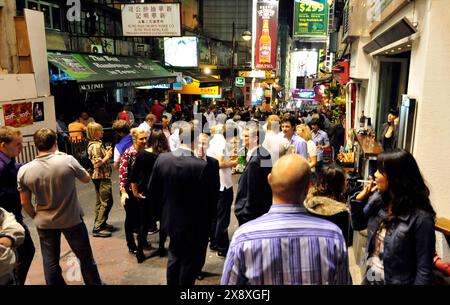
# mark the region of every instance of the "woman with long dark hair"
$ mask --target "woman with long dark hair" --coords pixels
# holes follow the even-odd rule
[[[148,147],[137,154],[133,170],[131,174],[131,187],[134,197],[138,200],[141,211],[140,216],[140,224],[138,236],[137,252],[136,255],[138,263],[142,263],[146,258],[143,252],[143,248],[146,243],[147,234],[151,226],[156,227],[156,221],[160,219],[160,212],[158,208],[151,206],[150,201],[151,194],[146,190],[151,176],[153,167],[159,154],[170,151],[167,139],[162,130],[160,129],[152,129],[149,139]],[[157,251],[153,255],[165,256],[166,251],[164,246],[167,236],[160,226],[159,237],[159,246]]]
[[[309,191],[304,203],[307,210],[312,214],[321,218],[326,219],[336,224],[341,230],[348,247],[350,245],[350,238],[352,232],[350,226],[350,212],[344,194],[346,187],[346,176],[344,171],[340,167],[334,166],[326,166],[318,175],[317,182]]]
[[[352,223],[355,230],[362,230],[367,228],[368,241],[366,250],[367,268],[363,284],[431,284],[433,275],[433,256],[435,252],[435,234],[434,227],[435,213],[429,199],[430,192],[425,183],[415,159],[409,152],[402,150],[378,155],[378,169],[375,175],[375,182],[371,177],[371,182],[351,200]]]

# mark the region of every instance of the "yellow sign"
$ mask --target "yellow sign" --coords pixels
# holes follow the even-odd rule
[[[201,84],[197,81],[195,81],[191,84],[187,85],[183,85],[182,91],[177,92],[182,94],[197,95],[207,94],[208,95],[218,95],[220,94],[220,90],[219,86],[208,87],[204,87],[200,88],[199,85]]]

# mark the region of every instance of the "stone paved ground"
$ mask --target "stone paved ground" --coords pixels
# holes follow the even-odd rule
[[[120,204],[117,182],[117,171],[113,170],[113,184],[114,204],[108,222],[117,228],[112,237],[108,238],[95,238],[90,235],[91,244],[100,274],[104,282],[111,285],[166,285],[166,274],[167,258],[154,257],[146,260],[141,264],[137,264],[135,257],[129,254],[126,245],[123,226],[125,212]],[[68,284],[83,284],[81,274],[74,264],[74,256],[63,237],[61,247],[61,258],[60,262],[64,277]],[[85,215],[84,219],[90,233],[91,233],[94,219],[95,191],[92,182],[86,185],[77,182],[78,193]],[[208,249],[206,262],[203,270],[206,276],[203,281],[197,281],[196,285],[219,285],[224,259]],[[36,253],[26,283],[30,285],[45,285],[39,242],[35,228],[29,217],[26,221],[30,228],[36,249]],[[354,263],[351,247],[350,250],[350,267],[354,283],[361,283],[358,267]],[[232,212],[230,228],[230,235],[237,229],[237,222]],[[158,239],[158,234],[148,236],[148,240],[156,247]],[[234,190],[236,190],[238,176],[233,176],[235,184]]]

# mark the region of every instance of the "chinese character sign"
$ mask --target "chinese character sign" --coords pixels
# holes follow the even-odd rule
[[[151,3],[147,4],[127,4],[122,6],[122,27],[124,36],[141,36],[160,37],[181,36],[180,7],[180,3]]]
[[[294,23],[293,27],[294,31],[294,37],[308,37],[327,36],[328,28],[328,14],[329,12],[328,7],[327,0],[295,0],[294,5]]]
[[[272,70],[276,68],[277,33],[278,29],[278,1],[266,1],[258,0],[256,4],[256,25],[255,68],[261,70]]]
[[[2,106],[3,108],[5,124],[6,126],[19,127],[25,126],[33,124],[33,119],[32,102],[20,102],[22,103],[9,104],[5,104]]]

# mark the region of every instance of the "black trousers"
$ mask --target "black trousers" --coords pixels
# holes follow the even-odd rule
[[[229,244],[228,228],[230,223],[231,209],[232,204],[233,200],[233,188],[231,187],[223,191],[219,192],[219,198],[217,208],[217,221],[215,231],[215,238],[217,249],[222,252],[226,252],[228,250]]]
[[[170,236],[170,239],[168,255],[167,278],[167,284],[171,286],[186,286],[194,285],[197,276],[200,269],[200,258],[204,256],[206,250],[204,246],[204,242],[201,237],[199,238],[190,238],[175,236]]]
[[[124,225],[125,229],[125,233],[127,245],[130,250],[137,250],[136,242],[134,236],[134,231],[138,232],[140,227],[140,211],[139,204],[136,199],[133,195],[131,191],[127,191],[129,198],[126,200],[124,209],[126,213],[125,218],[125,223]]]
[[[19,285],[24,285],[26,280],[27,275],[33,259],[35,252],[35,248],[28,228],[23,222],[19,222],[25,230],[25,238],[23,244],[17,248],[18,258],[16,268],[16,275],[17,281]]]

